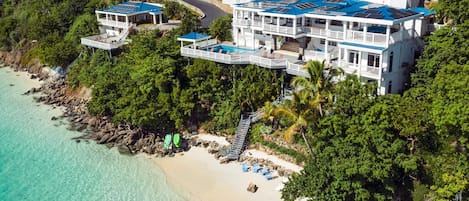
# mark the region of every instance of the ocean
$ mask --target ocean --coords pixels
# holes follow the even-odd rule
[[[67,123],[63,120],[52,121],[51,117],[61,115],[61,110],[35,102],[32,95],[21,95],[32,87],[29,81],[19,77],[18,73],[9,68],[0,68],[0,201],[7,201],[34,201],[44,200],[51,201],[80,201],[84,200],[115,201],[144,201],[148,200],[157,201],[169,200],[173,201],[186,200],[167,184],[165,176],[158,166],[143,155],[131,156],[120,155],[115,148],[109,149],[92,141],[82,141],[78,144],[73,138],[82,135],[82,133],[67,130]]]

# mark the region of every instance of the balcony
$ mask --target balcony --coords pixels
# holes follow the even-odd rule
[[[284,69],[286,66],[286,59],[273,59],[255,55],[251,55],[249,58],[251,64],[255,64],[259,66],[271,69]]]
[[[233,19],[233,23],[232,24],[236,26],[250,26],[250,20],[246,19],[243,19],[239,18],[237,19]]]
[[[185,47],[181,47],[180,52],[181,50],[181,55],[184,56],[195,58],[200,58],[204,59],[218,62],[228,64],[249,64],[249,57],[245,55],[233,55],[221,53],[213,52]]]
[[[330,54],[322,51],[309,50],[305,50],[304,52],[305,60],[312,60],[321,61],[328,60],[330,58]]]
[[[349,63],[344,60],[341,60],[341,66],[338,66],[343,69],[346,74],[356,74],[360,76],[369,78],[374,79],[379,79],[379,69],[378,67],[366,66],[361,66],[357,64],[355,64]]]
[[[302,33],[304,33],[303,32],[302,28],[298,27],[297,26],[296,30],[292,27],[283,26],[279,26],[272,24],[264,24],[263,29],[263,31],[279,33],[283,34],[292,35],[296,35]]]
[[[130,27],[133,24],[129,23],[123,22],[112,20],[108,20],[104,18],[99,18],[98,21],[101,25],[108,26],[112,27],[125,28],[125,29]]]
[[[313,36],[321,36],[334,39],[343,39],[343,35],[344,36],[342,31],[328,30],[324,29],[326,28],[316,27],[306,27],[305,30],[306,33]]]
[[[99,49],[108,50],[116,49],[123,45],[127,44],[127,43],[124,36],[124,38],[117,36],[111,37],[106,34],[100,34],[102,35],[98,35],[81,38],[81,44],[86,45],[84,46],[94,47]]]
[[[251,22],[251,26],[257,28],[255,27],[259,28],[262,28],[262,21],[260,20],[252,20]]]
[[[295,62],[294,63],[289,61],[287,61],[287,67],[286,71],[287,73],[292,75],[308,77],[308,73],[307,72],[304,68],[304,67],[306,64],[306,63],[301,61]]]
[[[385,46],[386,44],[386,34],[385,34],[366,32],[366,34],[362,31],[360,31],[348,30],[346,39],[350,41],[360,42],[365,43],[372,45],[374,45]]]

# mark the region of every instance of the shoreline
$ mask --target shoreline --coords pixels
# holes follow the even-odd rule
[[[86,109],[87,100],[82,97],[67,96],[64,81],[41,81],[37,79],[31,79],[30,72],[18,70],[11,66],[0,66],[18,74],[24,80],[29,83],[28,87],[33,88],[24,94],[31,94],[39,92],[41,97],[35,98],[36,102],[64,108],[62,116],[53,117],[52,121],[63,118],[69,122],[71,126],[70,130],[89,131],[94,132],[90,134],[84,133],[82,137],[71,139],[77,142],[90,139],[99,144],[104,144],[110,148],[116,146],[121,154],[137,154],[142,153],[164,172],[166,182],[182,196],[190,200],[202,200],[206,201],[217,200],[281,200],[281,193],[277,190],[290,174],[272,179],[268,181],[259,173],[243,172],[239,161],[234,161],[224,165],[227,161],[220,160],[222,149],[229,145],[225,138],[208,134],[200,134],[201,138],[185,135],[184,136],[190,146],[190,151],[176,153],[174,157],[167,157],[168,153],[162,149],[162,138],[158,134],[145,132],[139,129],[126,129],[124,125],[113,125],[108,118],[99,118],[89,115]],[[268,158],[259,158],[261,164],[266,164],[271,169],[277,170],[279,163],[265,163]],[[257,193],[251,193],[246,190],[251,181],[259,187]],[[245,156],[239,160],[251,163],[255,157]],[[280,176],[280,170],[275,174]],[[297,172],[297,169],[289,172]]]

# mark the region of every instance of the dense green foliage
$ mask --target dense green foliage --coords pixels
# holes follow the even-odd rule
[[[231,30],[232,26],[232,16],[223,16],[217,19],[216,19],[211,23],[209,27],[209,31],[210,35],[214,37],[219,41],[228,41],[232,40],[232,34]]]
[[[314,198],[322,200],[453,200],[459,194],[465,201],[469,196],[469,108],[467,104],[469,100],[468,39],[469,33],[465,1],[450,3],[446,1],[441,3],[439,9],[447,9],[442,13],[454,19],[454,25],[440,29],[427,38],[428,43],[411,77],[411,87],[402,95],[376,96],[376,86],[359,83],[356,78],[349,77],[333,86],[335,99],[328,114],[316,121],[318,128],[309,128],[307,136],[312,139],[315,155],[306,165],[303,171],[292,178],[283,191],[283,199],[294,200],[299,197]],[[308,84],[300,84],[306,88]]]

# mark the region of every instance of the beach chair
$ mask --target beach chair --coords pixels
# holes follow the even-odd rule
[[[258,173],[260,169],[259,164],[257,163],[255,163],[252,168],[252,170],[254,173]]]
[[[269,174],[267,174],[263,176],[267,179],[265,180],[271,180],[273,177],[272,172],[267,173]]]
[[[269,173],[269,170],[267,166],[264,166],[261,171],[262,176],[263,175],[267,175],[265,174]]]
[[[242,164],[242,168],[243,172],[248,172],[249,170],[249,169],[248,165],[244,162]]]

